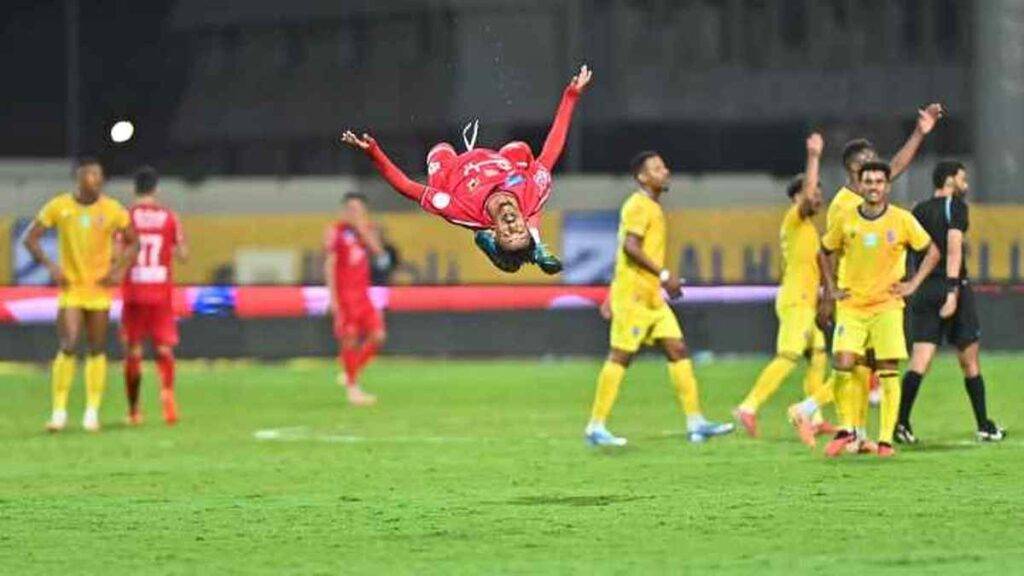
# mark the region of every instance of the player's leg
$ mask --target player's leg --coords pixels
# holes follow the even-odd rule
[[[985,383],[981,372],[979,355],[980,349],[980,325],[975,304],[973,291],[969,284],[964,284],[960,291],[957,312],[951,320],[950,340],[955,344],[958,350],[957,356],[965,378],[965,388],[968,394],[977,425],[976,438],[980,441],[1001,441],[1005,436],[1005,431],[988,418]]]
[[[145,320],[142,316],[142,310],[140,306],[129,303],[125,303],[122,309],[120,334],[124,356],[123,373],[128,410],[127,423],[132,426],[142,424],[142,417],[140,406],[142,347],[142,337],[141,330]]]
[[[610,350],[597,378],[595,396],[592,405],[590,419],[585,429],[585,438],[591,445],[606,446],[621,446],[626,444],[626,439],[614,436],[606,427],[607,420],[613,408],[627,368],[638,350],[650,323],[649,315],[640,307],[613,302],[610,335]]]
[[[854,415],[854,426],[859,437],[863,440],[868,438],[867,431],[867,423],[869,408],[872,402],[871,395],[872,386],[877,386],[875,376],[876,369],[875,354],[874,350],[868,349],[858,360],[853,369],[853,382],[848,399],[851,411]]]
[[[702,442],[712,437],[731,433],[735,427],[732,423],[718,423],[707,420],[703,415],[700,404],[698,383],[694,374],[693,365],[680,325],[675,315],[667,304],[662,304],[655,313],[655,318],[650,335],[651,339],[660,344],[668,363],[668,371],[680,406],[686,417],[688,438],[692,442]]]
[[[756,417],[758,409],[772,395],[795,368],[798,360],[806,345],[806,339],[801,329],[799,311],[793,307],[777,309],[776,314],[779,320],[779,325],[776,342],[776,354],[772,361],[762,370],[750,391],[734,412],[734,416],[744,427],[750,436],[757,437],[757,424]]]
[[[379,348],[385,342],[386,333],[379,313],[368,304],[359,319],[358,324],[359,343],[352,359],[354,363],[350,368],[351,374],[348,378],[356,384],[347,386],[347,395],[350,403],[359,406],[366,406],[375,404],[377,400],[376,396],[365,392],[358,383],[363,369],[375,356]]]
[[[52,411],[50,421],[46,424],[46,429],[55,432],[65,429],[67,419],[67,404],[74,377],[76,362],[75,354],[81,335],[83,323],[83,314],[80,308],[62,306],[58,309],[57,322],[57,330],[59,346],[58,351],[52,363],[51,374]]]
[[[100,427],[99,418],[99,413],[106,385],[107,369],[107,333],[109,321],[109,309],[104,308],[84,310],[84,323],[87,342],[87,356],[85,366],[85,379],[87,396],[86,409],[83,418],[83,427],[89,431],[98,431]]]
[[[908,367],[903,377],[901,385],[901,398],[897,423],[894,436],[896,442],[906,444],[914,444],[919,441],[913,431],[911,420],[912,411],[921,385],[924,377],[928,372],[937,350],[937,345],[931,342],[919,341],[915,335]],[[915,333],[918,330],[915,323]]]
[[[876,314],[871,320],[869,330],[869,340],[876,352],[876,364],[882,395],[879,411],[878,455],[884,457],[891,456],[893,452],[893,438],[899,414],[901,391],[899,368],[899,363],[908,358],[904,328],[904,317],[902,308]]]
[[[898,421],[895,434],[895,440],[901,443],[912,444],[918,442],[910,423],[912,412],[923,379],[927,374],[938,347],[942,342],[944,333],[949,329],[950,323],[942,320],[939,313],[946,296],[946,286],[944,281],[926,280],[911,300],[908,309],[910,316],[912,351],[908,368],[903,377],[901,388],[901,401]]]
[[[826,455],[833,457],[838,456],[846,451],[847,447],[856,442],[857,404],[859,396],[853,373],[857,357],[863,356],[868,340],[868,326],[863,315],[842,310],[838,310],[836,318],[836,326],[833,342],[833,371],[829,381],[832,388],[840,421],[840,429],[826,447]],[[807,439],[805,428],[801,432],[802,439],[810,445],[814,445],[813,434]]]
[[[174,350],[179,342],[179,336],[173,308],[169,303],[165,305],[158,305],[151,308],[149,328],[149,335],[154,343],[155,362],[159,376],[161,388],[160,394],[163,417],[166,424],[173,425],[177,423],[179,416],[175,393],[176,371],[176,360]]]

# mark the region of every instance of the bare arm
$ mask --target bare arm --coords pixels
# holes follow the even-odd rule
[[[362,137],[357,137],[352,131],[346,131],[342,136],[342,141],[351,147],[361,150],[371,158],[382,177],[397,191],[404,196],[419,203],[426,189],[426,185],[414,181],[407,177],[403,171],[393,164],[374,139],[368,134],[363,133]]]
[[[546,139],[538,161],[551,171],[559,158],[564,147],[574,109],[579,96],[590,81],[592,74],[588,67],[584,64],[577,75],[573,77],[564,92],[556,113],[552,126]]]
[[[41,240],[46,231],[46,227],[36,219],[30,226],[24,238],[23,245],[31,255],[34,261],[46,267],[53,281],[58,285],[62,285],[66,282],[61,270],[57,264],[50,259],[41,246]]]
[[[918,119],[914,130],[902,147],[893,157],[890,163],[892,174],[891,179],[894,180],[906,170],[909,166],[927,135],[933,130],[935,125],[943,115],[944,111],[941,104],[934,103],[918,111]]]
[[[927,249],[927,253],[913,277],[908,281],[898,283],[892,287],[892,292],[902,297],[907,297],[913,294],[925,279],[935,268],[941,258],[941,254],[934,243],[930,243]]]
[[[174,254],[177,261],[181,263],[187,263],[189,256],[189,251],[187,243],[185,241],[181,241],[175,245],[174,250]]]
[[[669,273],[667,279],[663,279],[662,274],[662,269],[657,266],[643,251],[642,246],[642,237],[632,233],[628,233],[623,244],[623,249],[628,258],[642,268],[657,276],[671,297],[675,297],[681,294],[680,281],[674,274]]]
[[[963,231],[954,228],[950,228],[947,233],[946,278],[959,278],[962,265],[962,261]]]
[[[820,184],[820,159],[824,145],[823,139],[819,133],[813,133],[807,139],[806,145],[807,153],[803,183],[803,198],[800,204],[799,211],[800,217],[805,219],[814,214],[817,206],[821,204]]]

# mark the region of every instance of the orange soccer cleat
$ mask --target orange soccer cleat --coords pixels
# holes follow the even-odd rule
[[[829,457],[838,457],[848,450],[849,445],[856,443],[857,437],[855,433],[845,430],[840,430],[832,440],[826,445],[825,454]]]
[[[895,456],[895,451],[892,445],[884,442],[877,445],[877,452],[878,457],[885,458],[889,458]]]
[[[801,441],[806,445],[812,448],[816,447],[815,431],[815,427],[810,418],[805,415],[798,404],[794,404],[789,407],[787,414],[790,422],[794,427]]]
[[[738,408],[733,411],[734,417],[744,428],[750,437],[757,437],[757,416],[755,412],[749,411],[742,408]]]

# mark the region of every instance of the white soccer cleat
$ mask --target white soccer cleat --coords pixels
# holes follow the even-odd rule
[[[94,408],[87,408],[83,417],[83,429],[89,432],[98,432],[100,429],[100,425],[98,413],[98,410]]]
[[[875,407],[879,406],[881,402],[882,398],[882,392],[880,387],[877,387],[870,390],[869,393],[868,399],[870,406]]]
[[[51,419],[45,424],[45,429],[50,432],[60,432],[66,427],[67,421],[67,414],[66,410],[55,410],[52,412]]]
[[[585,431],[585,438],[588,443],[593,446],[609,446],[618,447],[625,446],[628,441],[624,438],[615,436],[602,425],[588,425]]]
[[[377,397],[364,391],[358,386],[352,386],[347,388],[347,396],[349,404],[356,406],[370,406],[376,404],[377,400]]]

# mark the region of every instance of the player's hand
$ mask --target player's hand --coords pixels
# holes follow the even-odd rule
[[[890,292],[895,295],[905,298],[911,296],[916,291],[917,287],[913,282],[899,282],[890,287]]]
[[[809,157],[820,158],[822,154],[824,146],[824,142],[823,137],[818,133],[816,132],[807,137],[806,144],[806,149]]]
[[[672,274],[662,285],[668,294],[670,298],[675,299],[682,296],[682,282],[676,275]]]
[[[578,93],[581,93],[590,82],[592,77],[592,72],[586,64],[582,65],[578,74],[573,76],[570,82],[570,87]]]
[[[610,297],[606,297],[602,302],[599,308],[600,315],[606,320],[609,321],[612,319],[612,311],[610,301]]]
[[[940,318],[944,319],[948,319],[954,316],[956,312],[958,303],[957,292],[949,292],[944,303],[939,312]]]
[[[942,118],[945,112],[941,104],[937,103],[932,103],[926,107],[918,110],[917,129],[923,134],[928,134],[933,130],[938,120]]]
[[[121,283],[125,270],[118,268],[112,268],[108,273],[99,280],[99,284],[104,287],[113,287]]]
[[[362,137],[358,137],[350,130],[348,130],[343,133],[341,138],[342,142],[354,148],[366,151],[375,143],[373,137],[366,133],[363,133]]]
[[[55,285],[59,287],[64,287],[67,283],[66,277],[60,267],[51,263],[46,266],[50,276]]]

